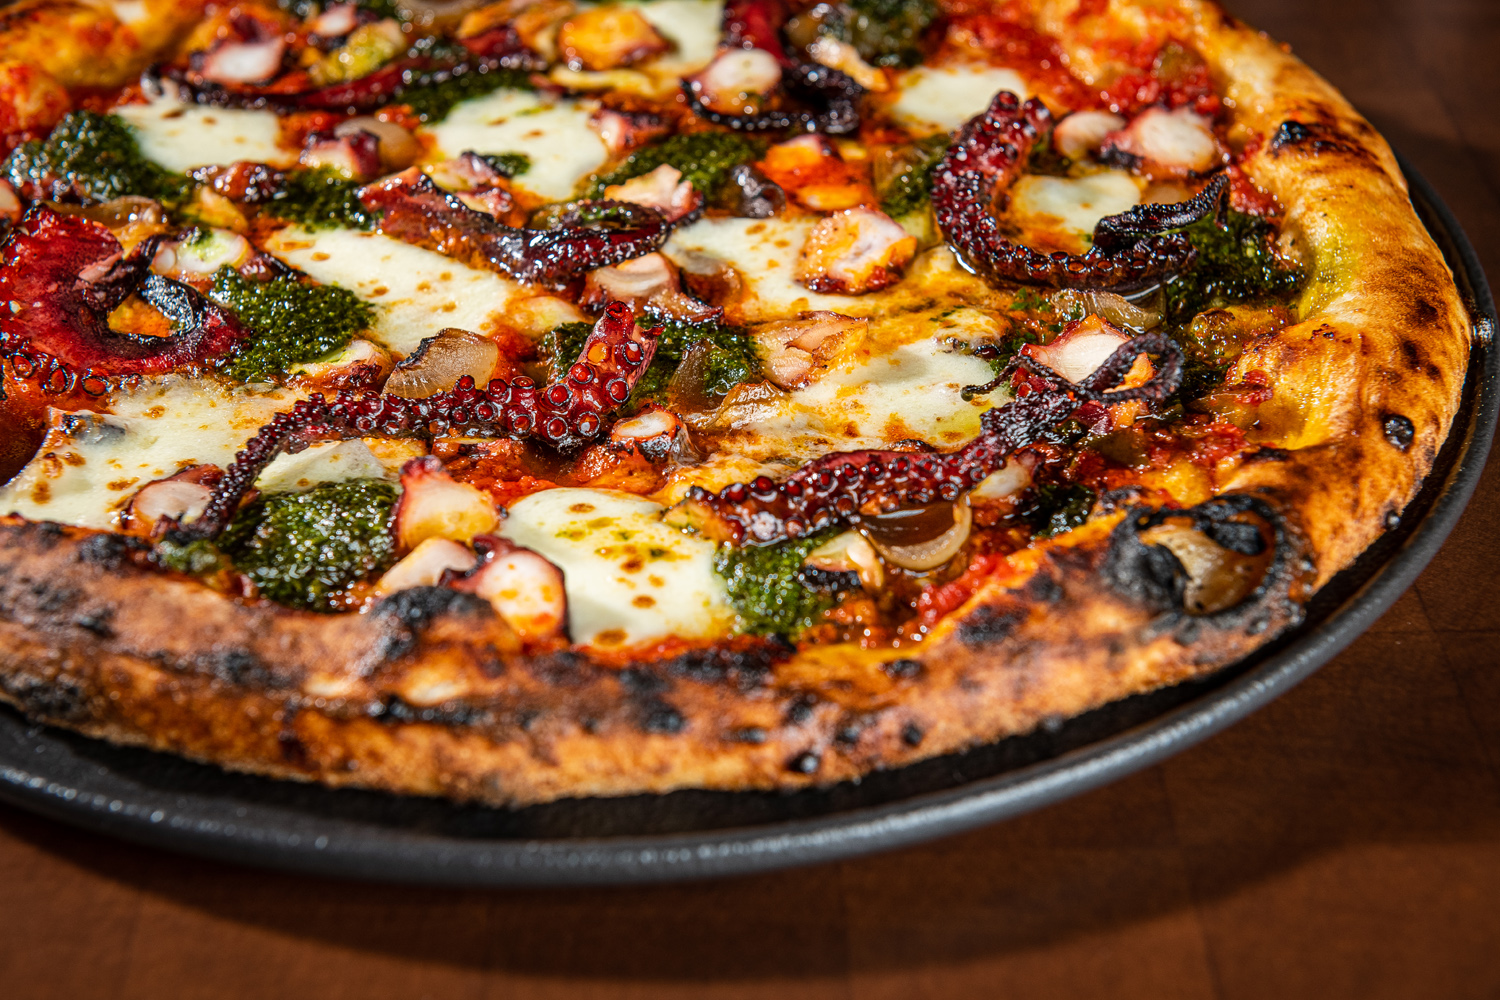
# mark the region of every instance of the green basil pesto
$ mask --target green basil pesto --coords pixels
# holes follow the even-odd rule
[[[372,229],[378,216],[363,207],[356,194],[362,184],[347,178],[332,168],[321,167],[316,169],[295,171],[287,175],[284,186],[274,194],[266,209],[269,214],[309,229],[348,228],[367,230]]]
[[[87,203],[103,202],[125,196],[142,196],[170,204],[186,200],[194,186],[188,178],[168,171],[143,156],[131,126],[116,116],[76,110],[67,114],[44,140],[31,140],[18,146],[3,163],[4,177],[17,188],[31,183],[62,197],[70,185],[72,194]]]
[[[877,195],[883,212],[895,220],[925,209],[930,203],[933,173],[952,142],[947,133],[940,133],[909,145],[897,147],[884,152],[878,162],[875,179]]]
[[[472,71],[459,74],[434,73],[421,76],[400,93],[398,100],[411,108],[413,114],[424,122],[431,123],[443,120],[458,103],[487,95],[499,89],[533,90],[529,73],[522,70],[497,68],[484,72]]]
[[[268,495],[240,511],[221,538],[218,547],[255,583],[261,596],[285,606],[328,613],[342,610],[340,597],[351,585],[389,567],[396,559],[391,523],[397,492],[394,485],[377,480],[355,480],[322,485],[306,492]]]
[[[839,0],[830,4],[820,4],[807,14],[794,19],[788,26],[789,36],[799,41],[809,26],[807,22],[815,22],[816,33],[851,44],[866,63],[881,66],[913,66],[922,60],[921,40],[923,33],[940,16],[935,0]]]
[[[512,178],[526,174],[530,170],[532,163],[530,158],[527,154],[516,152],[507,152],[496,154],[478,154],[482,160],[504,177]]]
[[[233,312],[254,334],[218,364],[221,373],[239,382],[282,381],[296,365],[318,360],[344,347],[355,334],[371,327],[376,316],[373,307],[357,298],[352,292],[334,285],[313,285],[291,275],[264,281],[249,280],[228,266],[217,271],[208,296]]]
[[[1031,501],[1020,513],[1032,527],[1035,535],[1044,538],[1069,531],[1085,523],[1097,498],[1096,491],[1080,484],[1047,484],[1037,488]]]
[[[628,412],[647,403],[663,401],[672,378],[688,350],[706,341],[709,349],[704,392],[712,397],[722,397],[738,384],[750,380],[760,369],[749,335],[740,328],[711,323],[697,325],[668,320],[664,322],[652,363],[638,381],[625,407]],[[539,348],[546,365],[549,379],[560,380],[577,359],[592,328],[591,323],[562,324],[547,335]]]
[[[804,560],[809,553],[839,532],[835,527],[801,539],[790,540],[767,546],[720,546],[714,557],[714,569],[724,579],[729,600],[737,615],[739,630],[750,633],[794,635],[818,623],[823,613],[837,604],[837,596],[806,586],[801,577]]]
[[[1210,217],[1182,230],[1199,252],[1191,267],[1170,279],[1164,287],[1164,331],[1181,343],[1187,354],[1181,398],[1190,401],[1219,383],[1232,357],[1227,356],[1223,346],[1194,336],[1193,319],[1206,310],[1235,304],[1286,302],[1296,295],[1305,277],[1300,270],[1286,266],[1274,252],[1275,226],[1261,217],[1230,210],[1222,226]]]
[[[673,166],[707,199],[713,200],[724,186],[733,168],[757,160],[764,154],[767,144],[761,139],[736,133],[707,131],[675,135],[660,143],[637,151],[608,173],[591,177],[586,183],[586,198],[600,198],[606,187],[623,183],[632,178],[646,174],[664,164]]]

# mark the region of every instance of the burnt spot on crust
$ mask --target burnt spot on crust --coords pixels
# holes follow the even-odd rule
[[[0,688],[10,700],[14,701],[28,718],[58,722],[77,722],[87,719],[91,715],[88,698],[81,684],[65,674],[51,677],[41,677],[28,672],[10,673],[0,672]]]
[[[538,680],[551,687],[572,688],[584,685],[595,675],[589,660],[583,655],[573,650],[562,650],[531,660],[529,670]],[[635,675],[640,671],[623,671]]]
[[[764,728],[757,726],[746,726],[731,731],[728,737],[729,741],[751,745],[760,745],[765,743],[768,738],[768,733]]]
[[[804,725],[813,719],[813,709],[817,699],[810,695],[803,695],[793,700],[785,712],[785,722],[790,725]]]
[[[1260,447],[1244,455],[1243,461],[1247,463],[1275,461],[1279,462],[1286,461],[1291,458],[1291,454],[1288,450],[1272,447]]]
[[[788,770],[794,773],[806,775],[813,775],[819,770],[821,763],[821,757],[818,753],[811,751],[806,751],[795,755],[789,759],[786,766]]]
[[[908,722],[903,728],[901,732],[902,742],[911,747],[916,747],[920,745],[924,738],[925,732],[923,728],[913,722]]]
[[[980,607],[960,621],[957,630],[958,639],[968,646],[977,647],[999,642],[1009,636],[1027,617],[1025,610],[1011,608],[1002,610],[990,605]]]
[[[73,619],[73,625],[102,639],[114,638],[115,632],[111,624],[115,612],[114,608],[106,606],[82,612]]]
[[[768,639],[757,639],[745,644],[728,647],[711,647],[691,650],[664,662],[659,669],[665,674],[707,684],[729,684],[741,691],[749,691],[764,686],[773,668],[791,657],[796,648],[779,636]]]
[[[1272,137],[1268,147],[1272,156],[1279,156],[1291,151],[1311,155],[1322,155],[1330,153],[1340,153],[1362,158],[1370,158],[1370,153],[1361,143],[1347,135],[1331,122],[1307,122],[1287,119],[1279,125]]]
[[[1172,629],[1179,642],[1194,642],[1202,627],[1243,628],[1249,620],[1274,615],[1290,624],[1301,620],[1302,608],[1294,592],[1299,589],[1293,564],[1292,538],[1280,513],[1263,499],[1245,494],[1228,494],[1185,509],[1135,507],[1112,531],[1101,569],[1106,581],[1117,594],[1163,616],[1162,624]],[[1256,524],[1237,519],[1246,513],[1263,523],[1270,536],[1270,554],[1256,586],[1235,598],[1235,603],[1212,610],[1189,611],[1186,600],[1191,579],[1186,567],[1168,545],[1149,543],[1141,537],[1148,529],[1186,518],[1194,530],[1223,549],[1244,557],[1257,557],[1267,553],[1267,537]]]
[[[264,688],[276,686],[274,670],[247,648],[210,651],[198,656],[196,666],[230,685]]]
[[[677,709],[667,702],[657,699],[641,703],[641,709],[639,725],[643,731],[654,734],[675,735],[686,729],[686,719]]]
[[[1023,592],[1027,598],[1041,604],[1051,604],[1056,603],[1064,598],[1064,591],[1061,585],[1051,574],[1044,572],[1038,572],[1025,586]]]
[[[920,676],[924,671],[923,665],[919,660],[908,658],[902,658],[883,663],[882,668],[883,672],[893,679],[898,680],[911,680]]]
[[[417,648],[421,632],[442,616],[450,614],[466,616],[493,616],[493,609],[488,602],[477,596],[442,587],[417,587],[397,592],[377,603],[371,612],[371,618],[381,623],[388,630],[378,652],[381,659],[392,660],[408,655]]]
[[[1439,368],[1428,361],[1420,345],[1413,339],[1408,338],[1401,341],[1400,346],[1401,353],[1409,368],[1414,372],[1424,375],[1428,378],[1436,381],[1440,379],[1442,374]]]
[[[82,562],[110,571],[117,570],[133,562],[133,556],[147,552],[147,546],[139,540],[132,537],[105,533],[90,535],[77,546],[77,558]]]
[[[415,706],[395,694],[388,694],[369,707],[369,715],[382,721],[392,723],[428,723],[456,727],[466,727],[479,725],[487,719],[487,712],[480,708],[459,703],[434,706]]]
[[[1382,431],[1387,442],[1402,452],[1408,451],[1415,440],[1415,426],[1409,418],[1399,414],[1385,414],[1382,419]]]
[[[1411,316],[1413,325],[1420,327],[1429,327],[1437,323],[1441,315],[1438,307],[1422,296],[1416,296],[1411,303]]]

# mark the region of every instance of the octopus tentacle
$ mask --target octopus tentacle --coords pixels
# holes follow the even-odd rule
[[[659,250],[669,234],[669,226],[656,210],[624,202],[600,201],[579,203],[558,218],[558,229],[520,229],[502,225],[493,216],[477,211],[441,189],[416,167],[360,190],[361,204],[382,214],[378,226],[383,234],[506,274],[518,280],[558,287],[584,271],[621,263]]]
[[[250,439],[217,485],[203,514],[188,525],[171,526],[171,537],[181,541],[215,538],[224,530],[261,472],[280,454],[300,452],[315,443],[375,436],[429,440],[442,435],[539,440],[561,451],[572,451],[605,432],[607,416],[624,403],[654,356],[660,328],[637,328],[634,310],[624,302],[610,303],[563,379],[538,388],[530,378],[495,379],[482,389],[467,375],[451,390],[419,399],[377,392],[341,393],[331,401],[316,393],[275,417]]]
[[[1189,266],[1197,254],[1187,237],[1171,232],[1220,211],[1228,195],[1227,177],[1218,175],[1196,196],[1179,204],[1138,206],[1097,223],[1093,247],[1086,254],[1042,253],[1008,240],[992,211],[995,203],[1016,180],[1034,144],[1052,125],[1051,114],[1037,98],[1023,102],[1014,94],[1004,90],[996,95],[986,112],[967,122],[934,173],[932,201],[939,229],[969,267],[988,279],[1054,287],[1128,290],[1148,286]]]
[[[843,71],[811,63],[795,63],[786,68],[783,79],[788,91],[812,106],[814,110],[786,111],[781,110],[735,115],[714,111],[703,103],[700,84],[692,79],[683,82],[684,95],[691,110],[699,117],[707,121],[745,132],[776,131],[792,129],[838,135],[857,132],[860,122],[858,103],[864,89]]]
[[[715,111],[702,102],[701,83],[692,79],[682,80],[683,95],[694,114],[712,123],[747,132],[775,131],[792,129],[836,135],[854,134],[860,126],[859,101],[865,91],[854,79],[842,71],[816,63],[802,62],[789,56],[781,40],[781,30],[791,13],[785,0],[732,0],[725,4],[722,20],[723,49],[762,49],[782,66],[784,85],[789,94],[807,106],[806,110],[765,112],[749,114],[728,114]]]
[[[278,92],[268,88],[230,88],[216,82],[196,80],[180,68],[158,67],[146,73],[146,84],[160,88],[163,79],[176,85],[179,98],[203,105],[231,108],[334,111],[353,114],[369,112],[397,102],[406,90],[440,84],[460,76],[507,70],[541,71],[547,67],[544,59],[523,44],[511,26],[504,26],[463,42],[469,53],[465,58],[444,63],[423,55],[408,56],[393,62],[359,79],[296,92]]]
[[[766,477],[725,487],[716,494],[697,486],[688,492],[687,519],[734,544],[767,544],[808,534],[835,524],[908,507],[955,500],[1005,464],[1012,454],[1068,418],[1084,403],[1113,404],[1130,400],[1163,401],[1180,386],[1183,356],[1177,344],[1160,333],[1140,335],[1120,346],[1094,373],[1076,385],[1030,358],[1020,361],[1035,374],[1015,401],[982,414],[980,434],[961,449],[946,453],[917,453],[869,450],[834,453],[810,462],[779,483]],[[1141,354],[1159,355],[1158,370],[1146,384],[1135,388],[1116,389]]]
[[[148,272],[159,240],[149,238],[127,253],[106,227],[81,217],[63,214],[37,204],[19,222],[5,244],[0,259],[0,299],[9,300],[10,308],[0,312],[0,356],[15,359],[13,371],[30,373],[48,387],[65,372],[64,383],[106,383],[113,377],[160,374],[182,367],[206,363],[228,352],[248,331],[236,318],[188,286]],[[108,324],[109,314],[133,292],[171,319],[177,331],[166,337],[143,336],[112,330]]]

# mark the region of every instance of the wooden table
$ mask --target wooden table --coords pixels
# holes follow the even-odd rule
[[[1120,783],[1007,824],[884,856],[750,879],[660,888],[556,892],[441,891],[348,884],[241,869],[139,849],[0,808],[0,995],[10,998],[381,998],[622,997],[931,998],[1092,996],[1170,998],[1494,997],[1500,994],[1500,598],[1500,464],[1494,465],[1456,534],[1416,586],[1363,639],[1291,694],[1211,741]],[[1439,188],[1496,276],[1500,268],[1500,2],[1489,0],[1233,0],[1235,12],[1284,41],[1335,82]]]

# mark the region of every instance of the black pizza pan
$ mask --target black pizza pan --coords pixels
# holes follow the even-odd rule
[[[750,873],[893,848],[991,823],[1076,795],[1161,760],[1219,731],[1294,686],[1348,645],[1404,592],[1445,541],[1477,484],[1496,424],[1500,369],[1494,345],[1495,307],[1475,253],[1457,223],[1426,181],[1404,164],[1417,210],[1446,255],[1479,329],[1460,413],[1433,473],[1398,525],[1314,598],[1305,624],[1245,661],[1204,680],[1125,700],[1026,736],[827,788],[782,794],[684,791],[662,796],[573,800],[511,811],[250,777],[144,750],[118,747],[29,722],[10,708],[0,709],[0,799],[46,816],[132,841],[229,861],[352,878],[449,885],[564,885],[647,882]]]

